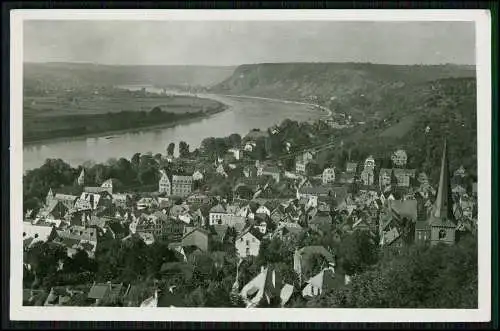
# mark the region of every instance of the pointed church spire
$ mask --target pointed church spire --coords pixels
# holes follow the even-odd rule
[[[53,189],[49,188],[49,191],[46,197],[46,205],[49,205],[52,200],[54,199],[54,195],[52,190]]]
[[[84,169],[83,167],[82,170],[79,176],[77,181],[78,183],[78,185],[84,185],[85,174]]]
[[[436,218],[454,220],[453,207],[450,184],[449,168],[447,150],[447,144],[445,138],[441,166],[439,184],[436,199],[434,206],[433,215]]]

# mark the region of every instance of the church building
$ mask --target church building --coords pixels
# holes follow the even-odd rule
[[[427,220],[416,222],[415,231],[415,243],[430,243],[431,245],[435,245],[439,243],[454,244],[456,240],[456,235],[457,223],[454,216],[453,209],[452,194],[450,186],[450,178],[446,142],[445,140],[444,146],[441,167],[439,185],[435,203]]]

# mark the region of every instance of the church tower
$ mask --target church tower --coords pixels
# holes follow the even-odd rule
[[[457,226],[453,211],[453,205],[451,193],[449,167],[448,161],[446,140],[445,139],[441,165],[439,185],[435,202],[430,216],[428,221],[430,228],[430,242],[432,246],[439,243],[454,244],[455,242],[456,228]]]
[[[46,202],[44,203],[48,206],[53,199],[54,199],[54,195],[52,189],[50,188],[48,193],[46,197]]]
[[[83,186],[85,183],[85,172],[83,167],[82,170],[77,180],[78,185]]]

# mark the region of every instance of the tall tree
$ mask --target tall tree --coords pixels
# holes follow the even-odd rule
[[[167,151],[167,155],[169,156],[173,156],[174,155],[175,147],[175,143],[171,142],[168,146],[166,150]]]
[[[189,157],[189,146],[186,142],[182,141],[179,144],[179,155],[181,158],[185,158]]]
[[[354,275],[366,270],[367,267],[376,263],[378,256],[378,248],[377,244],[368,231],[363,231],[355,231],[345,238],[342,242],[339,254],[343,268],[348,275]]]
[[[131,161],[131,163],[134,168],[136,169],[138,168],[141,156],[141,153],[136,153],[132,156]]]
[[[232,147],[239,147],[241,144],[242,139],[240,135],[235,133],[232,133],[228,138],[229,142]]]
[[[54,276],[59,266],[59,261],[63,262],[67,256],[66,251],[61,245],[50,242],[37,242],[28,249],[27,254],[27,260],[26,262],[30,264],[37,280],[45,283],[44,279],[50,278]]]

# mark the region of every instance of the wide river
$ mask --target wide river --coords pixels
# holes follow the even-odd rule
[[[149,152],[164,154],[167,146],[170,142],[186,141],[192,149],[199,147],[202,140],[208,137],[224,137],[234,133],[244,136],[253,128],[266,129],[272,125],[281,123],[286,118],[299,121],[310,121],[326,116],[327,112],[312,107],[306,104],[260,98],[256,98],[205,94],[198,94],[199,97],[205,97],[217,100],[229,106],[224,112],[218,113],[206,118],[171,127],[150,129],[146,128],[139,131],[116,134],[104,134],[99,137],[73,138],[63,139],[23,145],[23,159],[24,171],[39,167],[49,158],[59,158],[75,167],[87,161],[92,161],[97,163],[104,162],[111,158],[117,158],[124,157],[130,159],[136,152],[143,153]]]

